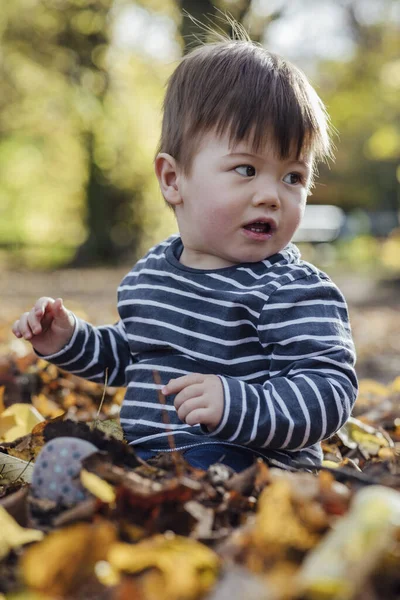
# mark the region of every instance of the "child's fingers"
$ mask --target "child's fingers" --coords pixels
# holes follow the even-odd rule
[[[182,405],[186,403],[191,399],[198,399],[203,395],[204,391],[204,384],[193,384],[189,385],[180,391],[176,396],[174,400],[174,405],[177,411],[179,410]]]
[[[54,302],[52,308],[52,312],[54,316],[54,319],[59,327],[64,328],[71,329],[71,313],[63,304],[62,298],[57,298]]]
[[[58,298],[54,301],[53,308],[53,312],[58,314],[59,316],[63,316],[69,313],[63,304],[63,302],[62,298]]]
[[[188,414],[185,419],[185,424],[192,426],[200,424],[208,425],[209,417],[208,410],[204,408],[197,408]]]
[[[22,314],[19,320],[15,322],[13,327],[13,331],[17,337],[23,337],[26,339],[32,338],[33,334],[32,330],[30,328],[28,321],[28,317],[29,313],[26,312]]]
[[[22,333],[20,329],[20,320],[16,320],[13,325],[12,327],[12,331],[15,336],[19,338],[23,337],[22,336]]]
[[[63,304],[62,298],[54,299],[50,297],[41,297],[36,303],[33,310],[33,314],[30,322],[33,326],[36,318],[41,323],[45,329],[52,321],[55,321],[57,325],[62,326],[69,324],[69,313]]]
[[[46,311],[46,309],[50,308],[55,302],[54,298],[48,297],[40,297],[36,302],[34,306],[34,310],[37,316],[40,317],[44,315]]]
[[[198,397],[193,397],[180,404],[179,408],[176,407],[178,417],[182,422],[186,422],[186,418],[193,410],[201,408],[208,408],[202,396]]]
[[[30,328],[33,334],[36,335],[40,334],[42,331],[41,317],[37,315],[37,314],[34,308],[28,313],[27,317],[27,321]]]
[[[11,331],[19,338],[31,339],[33,336],[41,333],[43,329],[41,321],[46,314],[46,310],[55,302],[53,298],[47,297],[41,297],[35,304],[31,311],[23,313],[19,319],[14,324]]]
[[[202,383],[204,380],[204,375],[197,373],[193,373],[195,374],[186,375],[175,379],[171,379],[166,386],[163,387],[161,391],[164,395],[176,394],[185,388],[190,385]]]

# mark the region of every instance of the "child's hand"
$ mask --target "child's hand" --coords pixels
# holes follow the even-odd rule
[[[41,297],[35,304],[31,311],[23,313],[20,318],[13,325],[12,330],[15,336],[29,340],[35,350],[44,355],[54,354],[63,348],[69,341],[74,333],[75,325],[75,319],[72,313],[65,308],[61,298],[54,299],[47,297]]]
[[[188,425],[202,424],[206,426],[211,430],[215,429],[221,420],[224,408],[224,396],[222,383],[219,377],[215,375],[205,375],[196,373],[170,380],[168,384],[161,390],[164,395],[176,394],[174,404],[180,419]]]

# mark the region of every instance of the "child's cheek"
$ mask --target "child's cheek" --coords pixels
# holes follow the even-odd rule
[[[208,225],[209,229],[220,235],[225,231],[228,231],[231,227],[233,223],[233,220],[231,212],[226,206],[217,206],[209,211]]]

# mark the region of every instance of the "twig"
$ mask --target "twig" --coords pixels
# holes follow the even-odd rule
[[[98,419],[100,414],[105,397],[107,387],[108,379],[108,366],[105,370],[105,381],[104,385],[103,394],[101,400],[95,420],[94,425],[95,428],[97,425]]]
[[[14,481],[13,483],[17,482],[18,480],[22,478],[23,475],[30,465],[33,459],[31,458],[27,463],[23,470],[22,471],[19,475]]]
[[[167,428],[166,430],[168,435],[168,442],[170,449],[172,452],[172,457],[175,464],[176,472],[178,476],[182,476],[182,465],[179,459],[180,456],[176,448],[174,437],[171,429],[169,416],[167,410],[163,408],[162,415],[163,421]],[[159,372],[153,369],[153,377],[154,381],[157,386],[162,386],[161,378]],[[164,406],[166,406],[166,401],[161,391],[160,387],[157,388],[158,401]]]

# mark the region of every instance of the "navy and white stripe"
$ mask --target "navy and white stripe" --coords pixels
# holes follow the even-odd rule
[[[104,383],[107,368],[109,385],[128,387],[120,416],[127,441],[154,451],[168,451],[168,429],[161,411],[166,410],[177,449],[208,443],[247,446],[276,466],[290,468],[298,462],[320,464],[322,456],[320,441],[332,435],[349,417],[357,392],[357,382],[354,369],[355,356],[344,296],[326,275],[302,260],[296,246],[290,244],[281,252],[264,261],[208,271],[185,267],[178,260],[183,248],[179,236],[173,236],[149,251],[124,278],[118,290],[118,306],[120,321],[114,325],[95,328],[79,318],[73,338],[63,350],[45,358],[65,369],[88,379]],[[210,433],[203,426],[189,426],[179,420],[170,396],[166,408],[159,404],[153,370],[158,371],[164,385],[172,378],[191,373],[212,373],[219,376],[223,384],[225,405],[222,419],[215,431]]]

